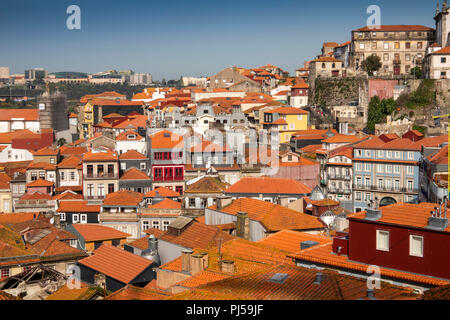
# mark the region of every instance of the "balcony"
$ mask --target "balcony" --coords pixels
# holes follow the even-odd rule
[[[155,177],[154,176],[153,181],[158,182],[165,182],[180,181],[184,181],[184,177]]]
[[[406,193],[415,194],[419,193],[419,190],[415,188],[395,187],[378,186],[372,185],[364,185],[354,184],[353,187],[354,191],[355,190],[376,191],[381,192]]]

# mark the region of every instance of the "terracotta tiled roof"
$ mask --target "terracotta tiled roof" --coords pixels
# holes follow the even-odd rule
[[[44,194],[40,192],[36,192],[31,194],[30,193],[24,194],[20,199],[21,201],[34,200],[52,200],[52,196],[48,194]]]
[[[367,264],[356,262],[348,260],[348,257],[344,255],[339,256],[333,253],[331,244],[320,246],[316,246],[302,251],[295,254],[290,254],[289,257],[302,261],[306,261],[331,267],[333,269],[337,267],[341,269],[349,270],[366,273],[369,265]],[[380,268],[382,278],[391,278],[415,282],[434,286],[439,285],[445,285],[450,283],[447,281],[438,279],[433,277],[429,277],[391,269]]]
[[[450,300],[450,283],[449,285],[436,287],[429,290],[425,292],[422,298],[424,300]]]
[[[145,233],[149,235],[153,235],[157,238],[158,238],[166,232],[159,229],[154,228],[150,228],[146,230],[145,229]]]
[[[128,190],[121,190],[113,193],[109,193],[106,197],[103,202],[103,205],[108,206],[137,206],[142,202],[144,195],[145,194],[130,191]]]
[[[232,151],[230,147],[227,145],[223,146],[209,142],[211,141],[202,140],[202,143],[200,144],[195,145],[190,148],[190,152],[194,153],[195,152],[228,152]]]
[[[57,166],[60,169],[81,169],[82,167],[82,159],[76,156],[71,156],[62,160]]]
[[[203,178],[196,182],[190,185],[186,188],[185,193],[221,193],[229,186],[228,184],[223,182],[219,179],[214,177],[204,176]]]
[[[294,253],[300,251],[300,246],[301,242],[306,241],[315,241],[320,245],[332,243],[332,238],[327,237],[318,235],[314,235],[303,232],[294,231],[288,230],[282,230],[263,239],[257,242],[259,243],[282,250],[287,252]]]
[[[150,209],[181,209],[181,203],[170,199],[165,198],[163,201],[158,202],[158,203],[148,207]]]
[[[321,142],[328,143],[354,143],[362,140],[363,138],[358,137],[354,135],[350,135],[336,134],[338,135],[334,135],[334,136],[324,140]]]
[[[103,295],[103,293],[98,290],[98,288],[91,287],[83,283],[82,282],[80,288],[70,288],[66,285],[63,286],[55,292],[47,297],[45,300],[62,300],[66,301],[83,300],[89,300],[94,298],[98,295]]]
[[[36,213],[0,213],[0,224],[13,224],[33,220],[35,214],[36,215],[38,214]]]
[[[435,207],[440,207],[435,203],[424,203],[417,204],[399,203],[383,207],[380,208],[382,214],[381,218],[377,220],[377,223],[382,223],[405,226],[409,226],[419,228],[423,228],[427,227],[428,223],[428,219],[431,215],[430,212],[434,210]],[[364,220],[366,216],[366,210],[355,215],[350,218],[352,220]],[[450,224],[444,231],[446,232],[450,232]]]
[[[72,192],[68,190],[60,194],[56,195],[51,199],[56,200],[82,200],[84,199],[83,195]]]
[[[189,278],[185,280],[178,283],[177,282],[177,286],[179,286],[192,289],[209,283],[219,281],[230,277],[230,275],[228,274],[223,273],[214,271],[205,270],[205,271],[200,272]]]
[[[116,138],[116,141],[134,141],[141,140],[144,138],[137,133],[137,132],[130,130],[119,134]],[[129,136],[134,136],[134,138],[131,138],[130,140]]]
[[[146,156],[139,152],[135,150],[130,150],[124,153],[119,156],[119,160],[146,160],[147,158]]]
[[[90,205],[89,206],[88,201],[67,200],[63,201],[59,201],[59,207],[57,211],[58,212],[65,212],[84,213],[99,213],[100,211],[100,205]]]
[[[171,190],[165,187],[160,187],[146,193],[145,196],[147,198],[152,198],[156,197],[156,193],[158,193],[159,196],[168,198],[179,197],[180,195],[178,192]]]
[[[66,146],[64,145],[59,148],[61,156],[62,155],[82,155],[87,152],[87,148],[85,147],[76,147]]]
[[[49,171],[53,171],[56,170],[56,165],[50,164],[51,163],[41,162],[36,162],[32,161],[27,167],[27,169],[41,169]]]
[[[2,111],[0,114],[0,121],[10,121],[14,118],[15,119],[22,119],[25,121],[39,121],[39,110],[37,109],[2,109]]]
[[[321,229],[325,227],[317,218],[307,214],[301,213],[285,207],[267,202],[259,200],[247,198],[242,198],[233,201],[231,204],[218,211],[236,216],[238,212],[243,212],[247,213],[250,220],[259,221],[267,229],[272,232],[284,230],[302,230]],[[217,206],[213,206],[208,209],[217,210]]]
[[[267,113],[277,113],[285,115],[292,115],[305,114],[309,114],[309,112],[302,109],[291,107],[282,107],[266,112]]]
[[[240,193],[247,194],[294,194],[298,195],[303,194],[309,194],[313,190],[300,182],[292,179],[273,178],[265,177],[245,177],[240,180],[227,189],[226,188],[225,193],[232,194]]]
[[[316,151],[317,150],[322,148],[322,145],[308,145],[310,146],[303,147],[301,150],[302,152],[307,153],[311,153]]]
[[[450,54],[450,46],[446,46],[448,47],[445,47],[440,50],[434,52],[433,55],[446,55]]]
[[[95,151],[90,151],[84,154],[83,161],[116,161],[118,160],[118,156],[117,152],[110,150],[103,149],[100,151],[101,150]]]
[[[108,106],[142,106],[145,104],[141,101],[132,101],[121,99],[117,100],[113,99],[99,99],[95,98],[89,101],[88,101],[91,105]]]
[[[201,293],[205,300],[212,299],[218,296],[227,294],[237,300],[350,300],[364,299],[367,295],[367,284],[365,280],[360,279],[338,274],[330,271],[320,271],[323,275],[323,279],[320,284],[315,284],[316,278],[318,271],[294,266],[275,266],[247,274],[229,278],[219,281],[212,282],[192,290],[174,296],[170,299],[188,299],[195,298]],[[412,291],[404,288],[382,283],[381,288],[374,291],[375,297],[380,300],[413,299],[418,296],[412,294]],[[285,278],[281,281],[276,281],[272,278],[276,275],[284,275]]]
[[[78,261],[78,263],[119,281],[126,284],[130,283],[134,279],[145,270],[153,263],[152,261],[107,244],[104,244],[94,251],[92,256],[86,258]]]
[[[33,153],[34,156],[53,156],[58,155],[59,151],[58,149],[54,149],[50,147],[45,147]]]
[[[448,146],[444,146],[446,147],[441,148],[441,150],[436,153],[429,156],[428,159],[431,163],[438,164],[448,164]]]
[[[320,57],[311,61],[312,62],[342,62],[342,61],[337,59],[333,57]]]
[[[213,226],[209,226],[198,222],[193,220],[183,231],[180,235],[174,235],[166,232],[157,239],[179,245],[186,248],[194,249],[196,248],[205,249],[213,245],[217,245],[216,239],[220,237],[224,242],[233,239],[233,237],[221,231],[217,227]]]
[[[50,187],[54,185],[54,182],[51,182],[43,179],[39,179],[37,180],[36,180],[27,184],[26,187]]]
[[[183,148],[183,137],[178,135],[174,134],[167,130],[163,130],[156,133],[150,136],[152,149],[168,149],[179,148],[179,149]]]
[[[144,288],[128,285],[113,293],[104,299],[107,300],[165,300],[172,295],[161,290],[152,289],[148,288]]]
[[[73,227],[80,233],[84,240],[89,242],[98,241],[110,240],[117,239],[125,239],[131,236],[130,234],[122,232],[113,228],[96,224],[74,224]]]
[[[147,174],[138,169],[133,167],[126,171],[120,178],[120,180],[150,180],[150,179],[147,175]]]

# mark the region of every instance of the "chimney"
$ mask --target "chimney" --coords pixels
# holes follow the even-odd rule
[[[182,258],[182,272],[187,272],[188,274],[191,270],[191,260],[192,250],[186,250],[182,251],[181,260]]]
[[[202,271],[203,271],[204,267],[203,256],[202,254],[192,254],[191,257],[190,261],[191,267],[191,275],[194,275]]]
[[[244,212],[238,212],[237,215],[236,230],[236,236],[244,239],[249,240],[249,221],[248,214]]]
[[[203,270],[208,268],[209,266],[209,256],[207,252],[201,252],[203,265]]]
[[[320,272],[318,272],[315,277],[314,285],[315,284],[316,284],[320,285],[322,282],[324,278],[324,274]]]
[[[232,274],[235,272],[235,266],[234,261],[228,260],[222,260],[220,266],[221,272]]]
[[[148,248],[153,252],[157,252],[158,250],[158,241],[153,234],[149,236],[148,241]]]
[[[233,202],[232,197],[228,196],[218,196],[217,199],[217,210],[221,210]]]
[[[284,207],[287,207],[289,203],[288,197],[286,196],[279,196],[277,200],[277,204]]]

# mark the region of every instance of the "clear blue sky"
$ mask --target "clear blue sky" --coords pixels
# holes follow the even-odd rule
[[[306,61],[320,53],[321,44],[326,41],[343,42],[350,40],[350,30],[366,26],[366,8],[372,4],[380,5],[382,12],[382,24],[418,24],[433,27],[436,2],[427,0],[373,0],[343,1],[321,0],[310,1],[296,0],[187,0],[181,1],[125,0],[48,0],[44,1],[28,0],[4,1],[0,7],[0,66],[9,66],[12,73],[22,73],[27,68],[44,66],[49,72],[64,71],[77,71],[93,73],[109,69],[125,70],[131,69],[137,72],[148,72],[153,74],[154,79],[177,79],[181,76],[209,76],[228,66],[256,67],[269,63],[279,66],[292,73]],[[66,9],[71,3],[81,7],[81,30],[67,30],[66,25]]]

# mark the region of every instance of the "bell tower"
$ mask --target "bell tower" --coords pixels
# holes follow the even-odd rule
[[[445,47],[450,45],[450,19],[449,12],[450,14],[449,8],[447,5],[447,0],[444,0],[441,10],[439,12],[439,1],[437,7],[436,14],[434,18],[436,22],[436,41],[441,47]]]

